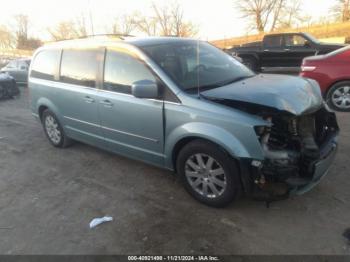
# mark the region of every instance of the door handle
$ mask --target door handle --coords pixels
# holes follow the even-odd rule
[[[291,51],[291,49],[283,49],[286,51]]]
[[[85,101],[88,103],[93,103],[96,101],[94,99],[88,96],[85,96]]]
[[[107,107],[112,107],[113,105],[113,103],[108,100],[104,100],[99,103]]]

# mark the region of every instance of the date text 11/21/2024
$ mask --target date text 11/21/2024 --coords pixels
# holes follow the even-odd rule
[[[219,257],[215,256],[199,255],[201,256],[175,256],[177,255],[171,256],[164,256],[158,255],[160,256],[155,255],[157,256],[128,256],[128,261],[220,261]]]

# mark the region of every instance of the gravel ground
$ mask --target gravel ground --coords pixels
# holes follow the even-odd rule
[[[327,177],[312,191],[305,195],[274,203],[267,209],[263,203],[244,199],[224,209],[213,209],[200,204],[190,197],[171,173],[157,168],[78,143],[71,147],[63,150],[52,147],[46,139],[40,125],[31,115],[28,105],[28,90],[22,87],[22,94],[19,98],[0,102],[0,254],[185,254],[350,254],[350,242],[342,235],[350,226],[350,179],[347,165],[350,161],[350,119],[348,113],[337,114],[341,128],[340,147],[335,163]],[[88,226],[91,219],[106,215],[113,216],[114,221],[99,226],[91,230]]]

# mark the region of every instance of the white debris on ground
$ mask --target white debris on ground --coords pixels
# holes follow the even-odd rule
[[[113,221],[113,217],[107,216],[100,218],[95,218],[91,221],[89,225],[90,227],[90,229],[95,227],[99,225],[100,224],[107,222]]]

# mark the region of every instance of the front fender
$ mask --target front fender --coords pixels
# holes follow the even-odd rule
[[[254,157],[249,152],[246,147],[242,144],[240,140],[236,138],[233,134],[224,129],[217,126],[206,123],[196,122],[194,123],[188,123],[178,127],[173,130],[166,138],[165,151],[166,158],[165,165],[170,168],[173,168],[173,162],[172,164],[173,154],[173,150],[178,142],[185,138],[192,137],[205,139],[210,141],[220,146],[228,152],[232,157],[239,158],[250,158]],[[258,151],[257,153],[258,157],[260,155]]]

